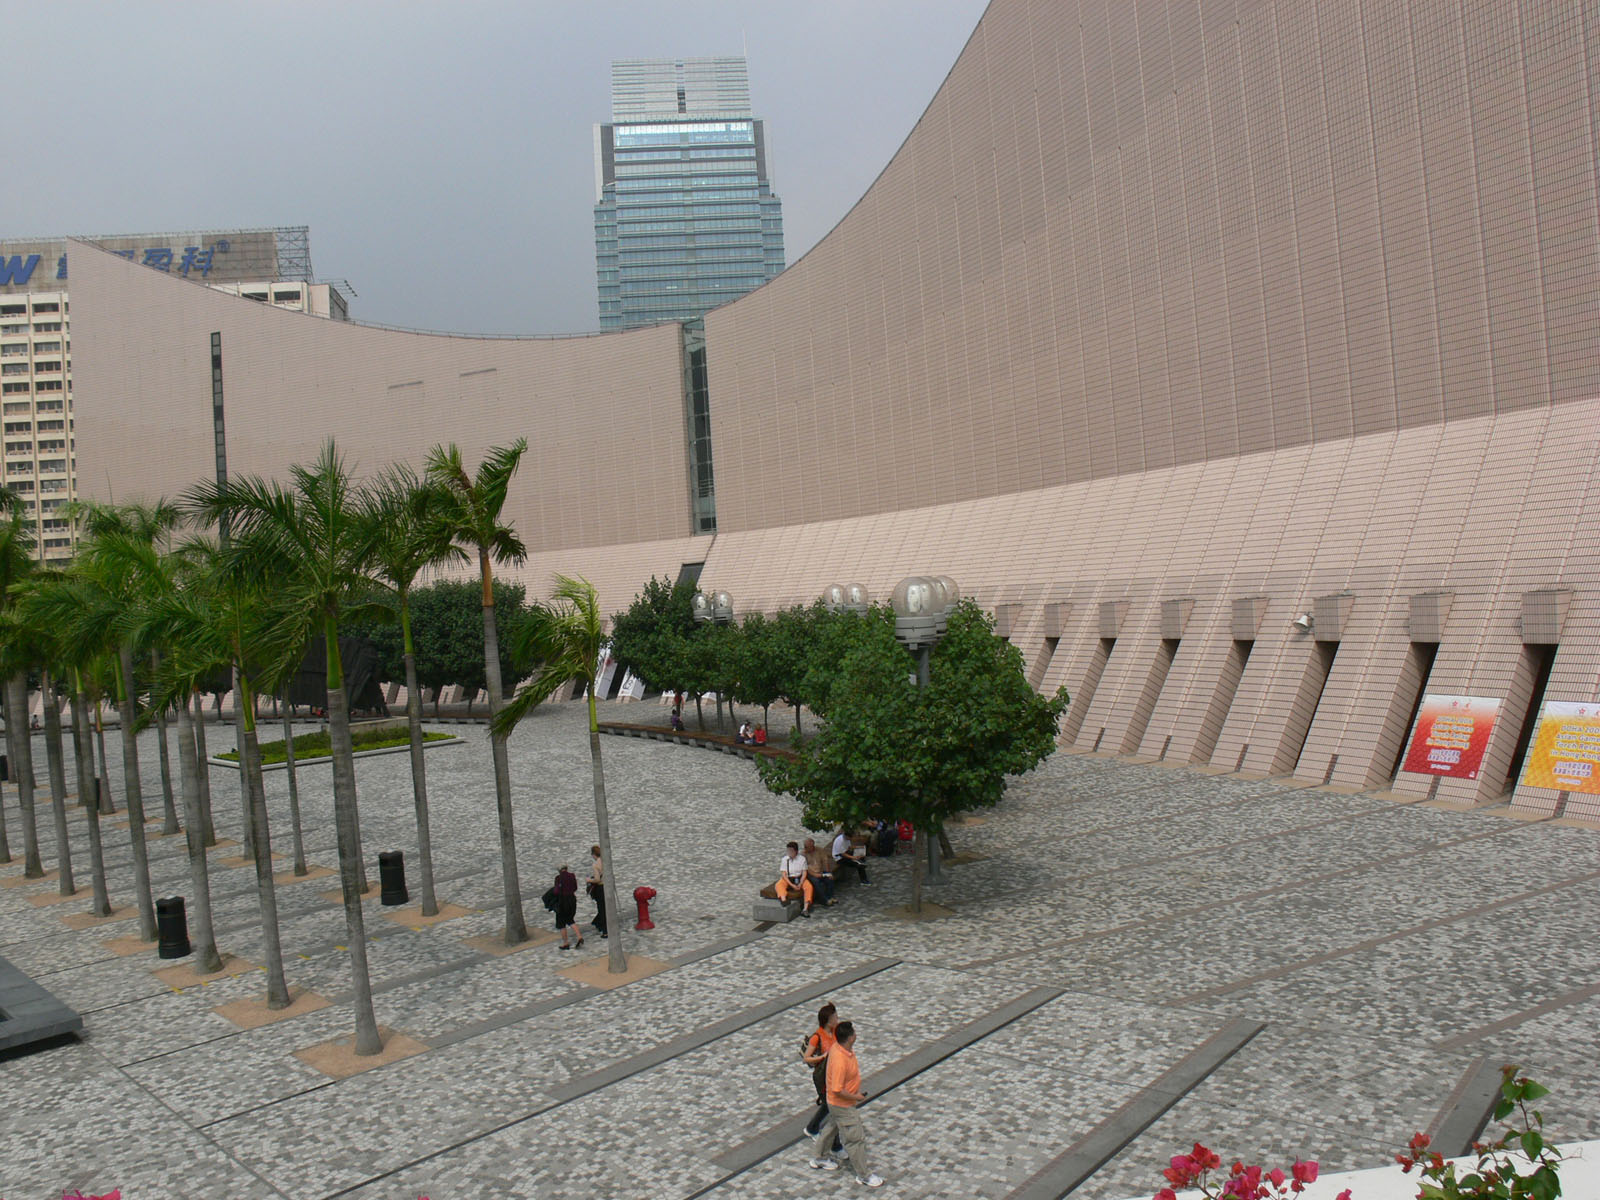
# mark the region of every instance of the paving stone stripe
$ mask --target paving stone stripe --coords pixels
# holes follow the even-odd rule
[[[1382,945],[1402,940],[1443,927],[1483,916],[1502,908],[1522,904],[1531,899],[1600,879],[1600,869],[1568,879],[1429,920],[1379,936],[1370,938],[1327,952],[1288,963],[1272,970],[1238,978],[1210,988],[1195,991],[1166,1001],[1169,1006],[1182,1007],[1242,990],[1264,981],[1280,978],[1351,955],[1365,952]]]
[[[550,1109],[582,1098],[693,1051],[810,1000],[868,978],[900,964],[898,959],[880,957],[783,994],[641,1053],[543,1091],[555,1102],[531,1113],[480,1131],[471,1137],[368,1178],[360,1184],[331,1193],[326,1200],[331,1200],[455,1151],[468,1143],[481,1141],[536,1118],[544,1117]]]
[[[1491,1035],[1511,1029],[1542,1016],[1576,1005],[1600,995],[1600,983],[1567,992],[1539,1005],[1520,1011],[1500,1020],[1469,1030],[1452,1037],[1435,1041],[1432,1046],[1437,1050],[1446,1051],[1462,1048]]]
[[[593,1092],[699,1048],[739,1030],[829,992],[879,973],[899,964],[899,959],[882,957],[777,996],[769,1000],[597,1071],[570,1080],[546,1091],[559,1102],[566,1102]]]
[[[1005,1200],[1060,1200],[1100,1168],[1266,1027],[1264,1023],[1240,1017],[1233,1019],[1107,1117],[1088,1134],[1007,1196]]]
[[[1477,1057],[1467,1069],[1426,1131],[1432,1139],[1432,1148],[1447,1157],[1466,1155],[1474,1142],[1478,1140],[1500,1097],[1501,1069],[1488,1055]]]
[[[1044,950],[1059,949],[1098,940],[1122,937],[1130,933],[1145,931],[1192,917],[1300,890],[1310,885],[1328,882],[1381,869],[1409,859],[1490,838],[1513,835],[1547,822],[1547,818],[1540,821],[1487,830],[1458,838],[1430,842],[1414,849],[1372,859],[1338,870],[1311,875],[1303,875],[1287,882],[1241,893],[1185,908],[1171,908],[1159,917],[1130,922],[1032,946],[1027,950],[962,963],[961,969],[989,967]],[[1139,865],[1147,870],[1159,861]],[[1232,845],[1235,851],[1240,844],[1249,844],[1248,840]]]
[[[862,1082],[869,1095],[866,1104],[1062,995],[1062,989],[1036,987],[989,1013],[923,1045],[913,1052],[874,1072]],[[756,1137],[714,1157],[712,1161],[727,1172],[723,1177],[692,1196],[701,1196],[795,1143],[797,1123],[803,1123],[814,1109],[809,1107],[792,1115]]]

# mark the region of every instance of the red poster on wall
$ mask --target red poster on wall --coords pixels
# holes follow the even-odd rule
[[[1403,771],[1457,778],[1476,779],[1497,716],[1500,700],[1495,698],[1437,695],[1424,696],[1402,767]]]

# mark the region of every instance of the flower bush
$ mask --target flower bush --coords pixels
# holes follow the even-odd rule
[[[1518,1077],[1515,1064],[1502,1067],[1501,1096],[1492,1114],[1497,1122],[1506,1122],[1515,1115],[1517,1127],[1511,1127],[1498,1141],[1472,1143],[1477,1165],[1463,1172],[1430,1147],[1430,1138],[1422,1132],[1413,1136],[1406,1151],[1395,1156],[1405,1173],[1419,1167],[1422,1178],[1417,1200],[1553,1200],[1562,1194],[1557,1170],[1562,1156],[1544,1143],[1542,1114],[1528,1105],[1549,1093],[1545,1087],[1525,1077]],[[1525,1175],[1518,1170],[1519,1160],[1534,1168]]]
[[[1562,1194],[1557,1168],[1563,1157],[1544,1142],[1542,1112],[1528,1106],[1549,1093],[1545,1087],[1519,1074],[1515,1064],[1502,1067],[1501,1095],[1492,1114],[1495,1121],[1508,1125],[1506,1134],[1494,1142],[1473,1142],[1472,1150],[1478,1159],[1474,1168],[1461,1169],[1432,1148],[1429,1135],[1417,1132],[1396,1159],[1406,1174],[1417,1167],[1422,1178],[1416,1200],[1554,1200]],[[1177,1189],[1196,1189],[1205,1200],[1288,1200],[1318,1178],[1318,1163],[1298,1160],[1287,1171],[1234,1162],[1225,1176],[1220,1176],[1222,1159],[1198,1141],[1190,1153],[1174,1156],[1163,1174],[1169,1185],[1157,1192],[1153,1200],[1177,1200]],[[1351,1189],[1344,1189],[1335,1200],[1351,1200]],[[1532,1167],[1525,1174],[1518,1167]]]
[[[1280,1200],[1297,1195],[1318,1177],[1318,1164],[1311,1161],[1295,1161],[1287,1171],[1280,1168],[1266,1170],[1262,1167],[1235,1161],[1224,1178],[1212,1176],[1222,1167],[1222,1158],[1197,1141],[1191,1153],[1174,1156],[1163,1174],[1170,1185],[1156,1193],[1154,1200],[1176,1200],[1176,1189],[1197,1189],[1206,1200]],[[1347,1188],[1335,1200],[1350,1200],[1350,1192]]]

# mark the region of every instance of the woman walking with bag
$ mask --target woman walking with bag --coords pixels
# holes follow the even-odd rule
[[[604,869],[600,845],[593,845],[591,849],[592,862],[590,875],[587,882],[587,893],[594,903],[596,907],[592,923],[603,939],[608,937],[604,896]]]
[[[558,949],[569,950],[568,933],[576,936],[576,946],[570,948],[582,948],[583,937],[576,923],[576,904],[577,880],[567,864],[562,864],[558,871],[552,890],[555,895],[555,925],[562,938]]]

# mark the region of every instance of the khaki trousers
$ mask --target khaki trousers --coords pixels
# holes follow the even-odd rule
[[[829,1104],[828,1115],[821,1124],[814,1142],[814,1157],[824,1157],[830,1152],[836,1130],[844,1147],[854,1173],[863,1179],[869,1175],[864,1124],[858,1110],[853,1107],[836,1106]]]

